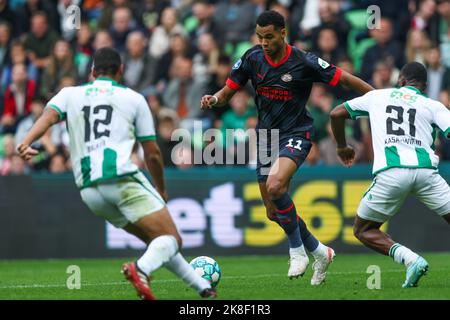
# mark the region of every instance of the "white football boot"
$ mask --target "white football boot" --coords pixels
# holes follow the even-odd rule
[[[293,249],[290,249],[290,257],[288,275],[289,279],[298,278],[299,276],[303,276],[307,269],[309,263],[309,259],[307,255],[302,245],[302,247]]]
[[[314,271],[313,275],[311,279],[311,285],[319,285],[325,282],[327,270],[330,264],[332,263],[335,256],[335,252],[332,248],[328,247],[327,250],[327,254],[315,259],[314,264],[313,262],[312,268]]]

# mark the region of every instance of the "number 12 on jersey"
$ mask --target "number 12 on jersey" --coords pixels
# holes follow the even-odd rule
[[[84,106],[82,110],[84,114],[85,126],[85,142],[91,141],[91,131],[93,131],[94,135],[94,140],[98,139],[104,136],[109,137],[110,135],[110,129],[105,128],[101,132],[99,127],[100,125],[107,126],[111,123],[112,118],[112,114],[113,108],[109,105],[98,105],[93,108],[93,130],[91,130],[91,110],[91,106]]]

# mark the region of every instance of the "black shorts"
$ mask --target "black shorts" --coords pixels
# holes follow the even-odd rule
[[[303,162],[304,162],[310,151],[312,145],[309,132],[304,132],[302,133],[296,133],[290,134],[286,133],[280,134],[278,145],[278,154],[276,151],[276,141],[273,141],[274,145],[271,147],[271,139],[257,133],[257,165],[256,169],[258,182],[266,182],[271,167],[279,157],[287,157],[293,160],[296,164],[298,169]]]

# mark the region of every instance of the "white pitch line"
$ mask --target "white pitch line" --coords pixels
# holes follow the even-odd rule
[[[0,289],[15,289],[50,288],[64,288],[68,287],[64,284],[34,284],[32,285],[12,285],[0,286]],[[238,276],[225,276],[221,279],[240,279],[261,278],[282,277],[286,277],[286,274],[277,273],[275,274],[262,274],[258,275]],[[119,282],[88,283],[81,283],[81,287],[90,286],[106,286],[127,285],[129,284],[126,280]],[[328,272],[329,275],[338,275],[359,274],[364,275],[368,273],[362,272],[354,272],[350,271],[348,272]],[[180,282],[183,280],[177,279],[167,279],[157,280],[158,279],[151,281],[154,283],[163,283]],[[401,273],[406,272],[403,270],[390,269],[386,270],[380,272],[382,273]],[[449,269],[441,268],[439,269],[434,269],[431,271],[445,271]]]

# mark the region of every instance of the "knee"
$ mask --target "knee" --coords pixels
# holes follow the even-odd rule
[[[286,186],[284,186],[284,185],[280,179],[275,178],[267,181],[266,185],[267,191],[271,199],[276,199],[281,197],[287,190]]]
[[[278,222],[277,216],[275,210],[271,209],[266,209],[266,215],[268,219],[274,222]]]

